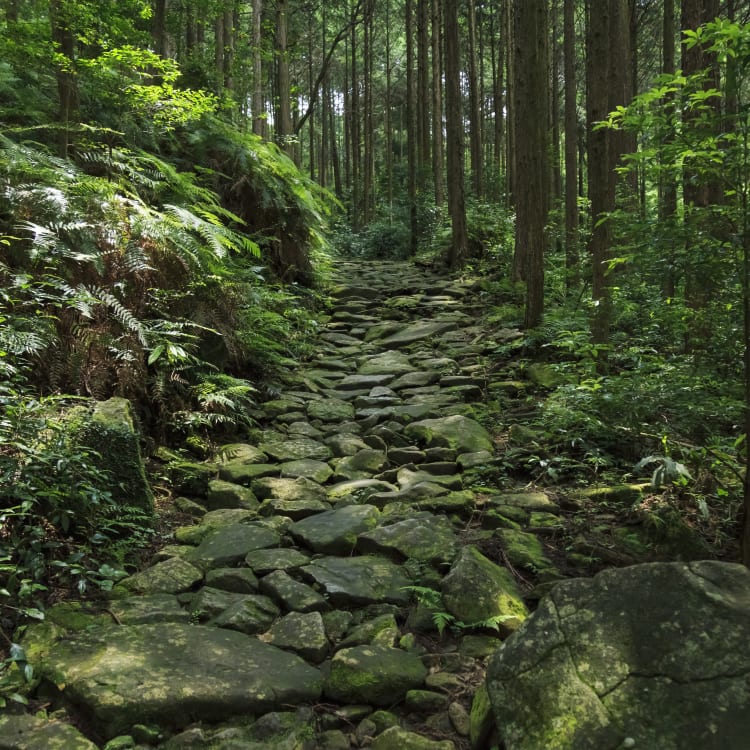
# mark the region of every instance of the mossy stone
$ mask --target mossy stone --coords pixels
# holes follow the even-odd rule
[[[91,452],[91,460],[96,467],[108,473],[111,479],[107,486],[116,505],[124,507],[134,507],[152,513],[154,506],[154,498],[146,477],[144,464],[141,456],[139,436],[135,428],[131,405],[127,399],[115,397],[103,402],[94,402],[89,406],[76,407],[70,411],[67,417],[70,435],[71,449],[84,449]]]

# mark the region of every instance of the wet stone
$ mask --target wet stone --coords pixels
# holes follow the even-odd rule
[[[320,484],[324,483],[332,476],[333,472],[327,463],[310,459],[304,459],[300,460],[287,462],[279,466],[279,470],[282,478],[295,478],[302,477],[313,481]]]
[[[280,539],[279,535],[262,526],[245,524],[234,524],[216,529],[207,536],[196,549],[186,555],[186,560],[204,570],[230,566],[241,562],[251,550],[278,546]]]

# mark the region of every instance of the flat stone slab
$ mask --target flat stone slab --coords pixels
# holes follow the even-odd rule
[[[312,459],[326,461],[331,455],[331,450],[325,445],[317,441],[307,438],[296,438],[279,441],[272,441],[261,445],[262,450],[271,457],[280,462],[285,462],[303,459]]]
[[[349,558],[323,557],[302,568],[303,573],[316,582],[324,591],[332,605],[337,607],[358,606],[385,602],[403,605],[409,603],[409,594],[402,589],[411,584],[399,566],[386,559],[376,556],[362,556]]]
[[[0,747],[10,750],[97,750],[97,746],[71,725],[60,721],[44,719],[30,714],[19,713],[0,716]]]
[[[379,510],[373,505],[349,505],[312,516],[297,522],[290,527],[289,532],[296,541],[316,552],[331,555],[348,555],[354,549],[358,535],[374,528],[380,516]]]
[[[369,391],[374,387],[386,385],[392,380],[394,376],[388,372],[383,374],[359,375],[357,374],[349,375],[342,379],[336,386],[337,390],[348,391]]]
[[[408,356],[400,352],[390,350],[367,358],[360,366],[358,375],[388,375],[395,377],[414,370],[415,368],[412,364]]]
[[[333,472],[330,466],[324,462],[311,459],[302,459],[281,464],[279,468],[282,478],[294,478],[303,477],[318,483],[324,483],[332,476]]]
[[[189,621],[189,613],[180,606],[176,596],[169,594],[152,594],[146,595],[129,597],[110,602],[108,609],[123,625],[131,625],[152,623],[185,622]]]
[[[123,580],[112,590],[115,596],[122,597],[131,594],[176,594],[187,591],[203,579],[203,572],[197,566],[177,556],[158,563]]]
[[[451,321],[436,321],[422,320],[412,324],[393,334],[379,340],[380,343],[386,346],[398,348],[404,346],[435,336],[455,328],[455,323]]]
[[[234,524],[229,526],[218,528],[207,535],[196,549],[186,555],[186,560],[204,570],[235,565],[242,561],[251,550],[278,546],[280,539],[279,535],[266,527],[247,524]]]
[[[279,548],[277,549],[271,549],[255,550],[249,553],[245,558],[245,562],[248,567],[252,569],[255,574],[261,576],[276,570],[292,570],[301,567],[310,562],[310,557],[297,550],[286,548]]]
[[[746,750],[750,733],[748,678],[750,674],[750,570],[737,564],[707,561],[691,563],[644,564],[604,571],[593,578],[569,580],[556,585],[519,632],[505,641],[492,658],[487,669],[487,686],[497,725],[508,750],[535,750],[544,746],[558,750],[600,750],[604,748],[632,748]]]
[[[310,420],[316,419],[325,422],[337,422],[346,421],[353,418],[354,414],[354,408],[350,402],[336,398],[330,398],[311,401],[307,407],[307,415]]]
[[[106,626],[85,632],[69,634],[54,645],[41,665],[35,665],[41,676],[58,685],[72,702],[83,708],[98,731],[107,739],[127,733],[134,724],[155,724],[177,730],[196,722],[217,722],[236,716],[258,715],[284,707],[318,700],[321,694],[322,679],[319,671],[294,655],[239,632],[206,626],[171,623],[133,626]]]

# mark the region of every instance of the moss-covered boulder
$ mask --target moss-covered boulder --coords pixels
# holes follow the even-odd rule
[[[443,447],[452,449],[457,455],[482,451],[492,452],[493,446],[491,438],[485,429],[476,421],[461,415],[422,420],[408,425],[405,429],[405,434],[417,440],[429,447]]]
[[[476,547],[468,546],[463,548],[459,557],[441,584],[443,598],[447,611],[463,623],[474,624],[491,620],[497,623],[503,631],[508,632],[517,629],[527,616],[528,612],[517,586],[510,573],[482,555]]]
[[[67,419],[70,433],[71,449],[84,449],[90,452],[95,465],[112,477],[107,488],[112,494],[113,501],[119,506],[139,508],[149,513],[153,511],[154,498],[147,480],[140,449],[140,437],[135,428],[132,410],[129,401],[123,398],[112,398],[102,402],[93,402],[89,405],[77,407],[71,410]]]
[[[747,680],[750,673],[750,572],[744,566],[708,561],[692,563],[654,563],[606,571],[591,579],[578,579],[557,584],[519,631],[509,638],[492,657],[487,672],[487,686],[498,729],[507,750],[535,750],[548,747],[560,750],[595,750],[625,747],[682,750],[686,748],[745,750],[750,736],[750,717]]]
[[[330,674],[325,683],[324,692],[330,699],[347,703],[358,703],[381,706],[389,706],[403,698],[408,690],[421,687],[428,672],[420,658],[411,653],[386,646],[367,645],[344,649],[337,652],[332,659]]]

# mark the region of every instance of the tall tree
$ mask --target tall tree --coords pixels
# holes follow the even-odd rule
[[[417,85],[415,71],[415,53],[413,41],[415,37],[415,15],[414,0],[406,0],[405,6],[406,60],[406,118],[407,140],[407,183],[409,215],[410,237],[409,249],[412,255],[416,253],[418,240],[417,185],[418,151],[418,135]]]
[[[454,269],[462,264],[466,256],[468,245],[468,232],[465,205],[463,125],[462,111],[458,10],[458,0],[445,0],[444,11],[444,23],[446,106],[446,132],[448,203],[452,229],[452,237],[448,257],[449,266]]]
[[[257,136],[267,137],[267,116],[265,109],[263,91],[263,61],[262,34],[263,0],[252,0],[252,68],[253,72],[252,79],[252,107],[253,131]]]
[[[545,231],[549,201],[548,130],[549,113],[548,56],[548,0],[516,0],[513,4],[514,35],[513,90],[513,116],[516,131],[515,148],[515,186],[516,218],[514,268],[516,274],[526,283],[525,327],[534,327],[541,321],[544,307],[544,273]]]
[[[618,106],[627,104],[632,96],[631,67],[621,62],[630,60],[629,0],[609,0],[602,2],[587,1],[587,109],[588,177],[592,227],[589,244],[592,265],[592,294],[595,308],[592,324],[592,340],[599,346],[600,356],[599,365],[603,370],[606,366],[606,348],[608,344],[612,313],[610,262],[612,255],[612,230],[608,215],[615,208],[617,176],[616,168],[622,155],[629,150],[630,137],[612,133],[607,128],[598,128],[597,124]]]
[[[566,286],[569,290],[574,286],[576,269],[578,262],[578,239],[579,229],[577,164],[578,154],[578,132],[576,60],[575,0],[564,0],[564,53],[564,151],[565,173],[565,247],[566,269]]]
[[[50,0],[49,13],[52,40],[59,57],[56,63],[56,72],[59,108],[58,117],[61,125],[58,136],[58,152],[61,157],[67,157],[70,144],[70,128],[77,115],[79,99],[76,75],[75,46],[75,30],[69,0]]]
[[[483,190],[483,167],[482,134],[481,85],[479,78],[477,57],[478,53],[476,21],[476,8],[474,0],[467,0],[468,32],[468,47],[467,54],[468,70],[467,74],[469,91],[470,153],[472,184],[473,192],[476,197],[481,197]]]
[[[443,125],[442,64],[442,21],[441,12],[442,8],[440,0],[431,0],[431,33],[432,75],[432,164],[435,194],[435,202],[438,207],[442,206],[445,201],[444,162]]]

